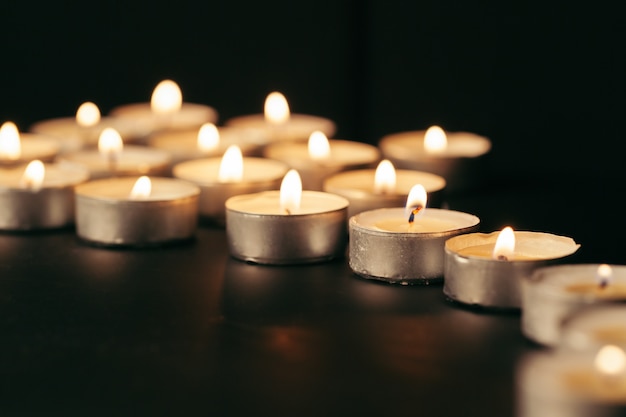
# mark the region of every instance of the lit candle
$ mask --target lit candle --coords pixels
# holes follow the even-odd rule
[[[284,163],[264,158],[252,157],[243,157],[240,148],[236,145],[231,145],[226,151],[222,157],[205,158],[186,161],[175,165],[172,170],[174,177],[186,180],[196,184],[200,187],[199,213],[202,219],[220,225],[224,224],[225,209],[224,204],[227,199],[236,195],[253,193],[268,190],[277,190],[288,168]]]
[[[558,346],[560,349],[584,352],[596,350],[604,345],[611,344],[626,349],[626,305],[619,303],[614,304],[608,304],[594,305],[579,309],[571,314],[563,322],[560,329],[561,334]]]
[[[44,135],[48,137],[53,138],[60,144],[60,153],[72,152],[83,148],[96,146],[99,136],[104,129],[109,127],[114,129],[119,132],[126,142],[129,143],[139,140],[145,133],[136,124],[129,120],[101,116],[100,110],[96,104],[92,102],[84,102],[78,107],[75,117],[64,117],[48,119],[39,121],[30,126],[29,131],[33,133]]]
[[[171,166],[171,157],[166,151],[138,145],[125,146],[123,140],[118,132],[113,128],[104,128],[99,136],[98,149],[84,149],[59,155],[57,161],[81,165],[89,170],[92,179],[103,178],[113,176],[160,175],[164,176],[168,174]]]
[[[145,135],[162,130],[174,130],[197,129],[205,123],[216,123],[218,115],[215,109],[207,105],[187,102],[183,100],[182,91],[175,81],[166,79],[157,84],[153,91],[150,102],[125,104],[113,108],[110,112],[110,116],[117,118],[131,121],[141,128]]]
[[[24,133],[20,133],[18,128],[14,122],[6,121],[0,127],[0,166],[10,166],[26,164],[33,160],[37,159],[46,162],[52,162],[56,156],[60,148],[59,144],[53,139],[40,134]]]
[[[260,135],[255,135],[253,131],[231,127],[218,127],[212,123],[205,123],[198,129],[157,132],[149,137],[147,143],[151,147],[164,150],[171,154],[173,164],[194,159],[221,156],[232,145],[237,145],[241,150],[243,155],[250,156],[259,156],[262,143]]]
[[[262,264],[295,264],[320,262],[344,256],[346,241],[346,221],[348,201],[344,197],[318,191],[302,190],[301,180],[296,170],[290,170],[284,177],[279,190],[235,196],[226,200],[226,229],[229,251],[233,257],[242,260]]]
[[[0,229],[18,231],[61,228],[74,224],[74,186],[88,180],[89,174],[87,170],[78,167],[61,164],[44,164],[39,160],[35,160],[24,166],[0,169],[0,223]]]
[[[445,244],[444,293],[451,300],[472,306],[505,309],[520,309],[520,287],[522,278],[529,275],[537,268],[562,261],[566,257],[576,252],[579,247],[571,238],[540,232],[515,231],[510,227],[506,227],[501,231],[487,234],[481,233],[471,233],[451,238]]]
[[[542,345],[554,346],[559,343],[562,323],[574,313],[584,307],[626,301],[626,266],[582,264],[580,265],[563,265],[543,267],[534,271],[532,275],[522,280],[521,294],[522,314],[521,322],[523,334],[530,339]]]
[[[264,148],[264,157],[284,161],[289,167],[297,170],[301,176],[304,189],[320,191],[323,189],[323,182],[326,177],[335,173],[349,170],[372,167],[380,161],[380,153],[376,147],[368,144],[353,141],[333,139],[329,140],[323,132],[315,131],[309,137],[308,142],[279,142],[270,144]]]
[[[432,126],[424,131],[411,131],[395,133],[384,136],[379,143],[383,157],[392,161],[396,167],[400,168],[420,170],[440,175],[448,181],[447,189],[456,191],[468,189],[478,183],[477,175],[481,172],[479,160],[491,150],[491,143],[489,139],[469,132],[445,132],[440,126]]]
[[[435,174],[412,170],[396,170],[390,160],[382,160],[375,169],[358,169],[341,172],[330,176],[324,180],[323,191],[341,195],[349,200],[348,218],[361,212],[379,208],[400,207],[405,204],[411,189],[415,184],[422,184],[427,193],[430,207],[439,207],[442,203],[446,183],[444,178]]]
[[[626,412],[626,356],[621,348],[613,345],[605,345],[596,351],[589,353],[564,352],[556,350],[534,352],[524,357],[518,366],[516,381],[517,401],[517,416],[522,417],[547,416],[554,417],[623,416]]]
[[[269,143],[277,141],[306,141],[314,131],[321,131],[327,136],[331,136],[335,134],[336,130],[336,126],[334,122],[326,118],[312,115],[302,114],[294,114],[290,112],[288,102],[283,94],[275,91],[271,93],[266,97],[263,114],[253,114],[234,117],[224,122],[228,126],[233,126],[241,128],[250,129],[261,133],[265,143]]]
[[[135,247],[172,244],[187,241],[193,238],[197,227],[199,188],[195,185],[179,179],[141,176],[143,177],[123,177],[103,179],[87,182],[76,187],[76,231],[78,236],[86,242],[101,246],[131,246]]]
[[[386,208],[364,211],[350,218],[349,223],[350,240],[349,249],[349,263],[351,268],[357,275],[370,279],[374,279],[403,284],[427,284],[441,281],[444,270],[444,244],[447,239],[457,235],[478,230],[480,219],[473,215],[457,211],[431,208],[425,208],[427,203],[427,194],[422,184],[417,184],[411,190],[407,199],[405,208]]]

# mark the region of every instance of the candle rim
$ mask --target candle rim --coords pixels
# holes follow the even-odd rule
[[[144,199],[134,199],[130,198],[130,192],[134,184],[142,175],[136,175],[134,176],[128,176],[96,179],[80,184],[75,187],[75,193],[77,198],[84,198],[117,205],[122,204],[126,204],[133,205],[137,204],[170,203],[180,200],[199,196],[200,192],[200,188],[194,184],[184,180],[175,178],[158,176],[149,176],[152,184],[152,195]],[[108,182],[108,186],[112,183],[119,187],[128,188],[128,193],[118,196],[106,196],[98,195],[97,191],[105,187],[107,190],[111,188],[106,186]],[[154,194],[164,185],[184,187],[184,190],[177,190],[181,194],[174,197],[164,198]]]
[[[611,300],[611,298],[600,298],[588,293],[578,293],[566,291],[563,284],[570,284],[581,283],[581,280],[573,281],[572,277],[578,278],[578,274],[582,274],[582,283],[597,284],[596,272],[598,267],[601,263],[591,263],[571,264],[548,265],[540,267],[536,269],[528,276],[524,280],[525,284],[533,288],[541,288],[542,292],[550,293],[553,296],[579,300]],[[613,271],[612,281],[612,285],[619,284],[626,285],[626,265],[620,265],[610,264]],[[617,299],[626,299],[625,297]]]
[[[276,197],[276,205],[279,209],[280,203],[280,190],[267,190],[254,193],[232,196],[226,200],[225,205],[226,210],[236,212],[247,216],[269,218],[299,218],[309,216],[314,216],[346,210],[350,202],[343,197],[335,194],[320,191],[308,190],[302,190],[302,197],[303,205],[305,199],[312,197],[327,198],[325,199],[334,200],[337,205],[335,208],[329,210],[310,212],[300,212],[288,214],[286,213],[262,213],[247,211],[232,207],[242,201],[255,198],[270,197]]]
[[[172,169],[173,176],[203,186],[209,186],[214,187],[237,184],[257,184],[272,183],[277,180],[280,181],[289,169],[288,165],[281,161],[266,158],[251,156],[243,156],[244,179],[239,182],[220,182],[216,175],[215,179],[204,180],[198,177],[187,175],[186,170],[196,167],[203,168],[203,165],[215,165],[218,169],[223,156],[216,156],[214,157],[200,158],[184,161],[174,165]],[[246,165],[252,163],[264,164],[268,167],[275,167],[277,172],[276,176],[267,177],[257,180],[245,178],[246,172]]]
[[[389,194],[377,194],[373,192],[375,175],[376,168],[368,169],[356,169],[339,172],[330,176],[324,180],[324,189],[329,192],[336,192],[346,196],[356,198],[381,199],[386,199],[395,200],[399,198],[407,198],[410,188],[405,192],[396,192]],[[423,184],[428,194],[443,191],[446,187],[447,183],[444,177],[436,174],[424,171],[405,169],[396,169],[397,184],[401,184],[401,179],[405,176],[411,176],[411,186],[417,183]],[[371,175],[371,191],[363,190],[359,188],[352,188],[348,186],[338,186],[333,182],[346,181],[351,177],[356,177],[361,175],[365,175],[369,179]]]

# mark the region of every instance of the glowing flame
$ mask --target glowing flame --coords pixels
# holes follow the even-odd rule
[[[217,128],[214,124],[210,123],[205,123],[200,127],[197,138],[197,146],[199,150],[205,152],[209,152],[214,150],[218,148],[220,141],[219,132]]]
[[[243,158],[241,150],[237,145],[232,145],[228,147],[223,156],[220,164],[218,178],[220,182],[241,182],[243,175]]]
[[[0,158],[15,160],[19,159],[21,155],[21,146],[19,130],[13,122],[5,122],[0,128]]]
[[[408,196],[405,208],[405,212],[409,215],[408,223],[412,224],[416,215],[418,215],[426,207],[427,201],[427,194],[425,188],[420,184],[415,184],[411,189]]]
[[[283,94],[276,92],[271,92],[267,97],[265,101],[264,108],[264,113],[266,121],[273,124],[282,124],[288,121],[290,117],[290,112],[288,104],[286,99]]]
[[[142,176],[137,179],[131,191],[130,196],[131,199],[145,199],[150,196],[152,187],[150,178],[146,176]]]
[[[23,175],[21,179],[21,186],[35,191],[39,190],[42,186],[45,175],[45,167],[43,163],[39,160],[32,160],[27,166],[24,171]]]
[[[437,126],[431,126],[426,132],[424,138],[424,147],[427,152],[435,154],[445,151],[447,144],[447,139],[446,135],[444,131],[441,127]]]
[[[302,182],[299,174],[296,170],[292,169],[287,172],[282,181],[280,189],[280,208],[289,214],[293,214],[299,210],[301,202],[302,188]]]
[[[323,132],[319,131],[314,131],[310,136],[308,142],[308,149],[309,155],[313,160],[318,161],[323,161],[328,159],[330,155],[330,144],[326,136]]]
[[[600,264],[597,270],[596,277],[598,283],[600,287],[605,287],[611,283],[612,279],[612,268],[607,264]]]
[[[614,345],[606,345],[600,349],[596,356],[594,361],[596,369],[601,373],[605,375],[618,375],[624,372],[626,368],[626,355],[622,349]]]
[[[514,232],[511,227],[507,226],[502,229],[498,235],[493,251],[492,255],[493,259],[506,260],[511,259],[514,254],[516,241]]]
[[[171,80],[162,80],[155,88],[151,97],[151,108],[154,113],[161,114],[171,114],[179,111],[182,106],[182,93],[177,83]]]
[[[123,142],[121,137],[119,133],[113,128],[108,127],[104,129],[101,133],[99,137],[98,146],[99,152],[104,155],[111,155],[119,153],[123,150]]]
[[[89,127],[94,126],[99,123],[101,118],[101,114],[99,108],[92,102],[86,102],[80,105],[76,113],[76,120],[77,124],[83,127]]]
[[[390,194],[395,192],[396,184],[396,173],[395,169],[393,165],[390,161],[385,159],[379,163],[375,172],[374,189],[375,194]]]

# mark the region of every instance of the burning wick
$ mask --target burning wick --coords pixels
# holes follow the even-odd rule
[[[412,209],[408,220],[409,224],[410,225],[412,225],[414,223],[415,217],[423,208],[423,206],[418,206]]]
[[[607,264],[602,264],[598,267],[597,274],[597,279],[599,288],[603,289],[607,287],[611,281],[612,275],[612,268]]]

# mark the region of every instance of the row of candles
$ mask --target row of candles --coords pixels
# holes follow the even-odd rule
[[[450,133],[434,125],[426,131],[401,132],[383,137],[378,147],[348,140],[330,139],[337,129],[331,120],[311,115],[291,114],[285,97],[275,91],[267,97],[263,114],[238,116],[217,127],[217,112],[209,106],[183,102],[181,91],[173,80],[165,80],[155,88],[150,103],[136,103],[116,107],[104,118],[94,103],[81,104],[75,118],[46,119],[31,126],[28,133],[20,133],[14,124],[6,121],[0,129],[0,200],[4,211],[0,214],[0,230],[26,230],[56,228],[74,225],[81,240],[106,247],[159,245],[192,239],[201,218],[226,229],[228,248],[233,258],[263,264],[290,264],[318,262],[347,256],[351,270],[360,277],[402,284],[426,284],[443,282],[443,292],[451,301],[493,310],[510,309],[522,311],[522,332],[532,341],[551,348],[593,339],[599,343],[586,343],[597,351],[600,340],[613,350],[626,347],[623,307],[612,306],[608,312],[593,310],[626,298],[626,269],[619,266],[597,265],[558,265],[580,247],[572,238],[541,232],[515,231],[508,227],[493,233],[478,233],[480,220],[476,215],[441,208],[444,190],[471,182],[472,172],[491,146],[489,139],[467,132]],[[608,405],[586,378],[570,389],[552,376],[552,390],[525,390],[524,415],[535,415],[536,404],[551,408],[550,392],[560,393],[551,399],[560,403],[574,402],[579,409]],[[603,365],[588,378],[610,379],[611,406],[621,410],[626,400],[625,364],[619,377],[606,377],[606,358],[596,360]],[[560,354],[523,375],[531,379],[564,365],[571,372],[571,354]],[[585,369],[590,361],[573,361]],[[588,385],[587,396],[577,394]],[[583,397],[589,402],[579,407]]]

